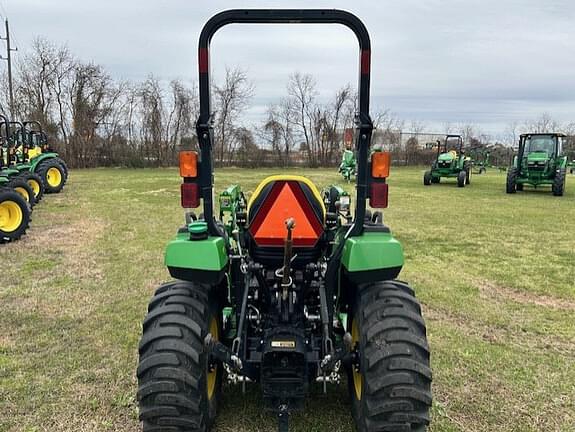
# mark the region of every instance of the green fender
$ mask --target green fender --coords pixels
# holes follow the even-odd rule
[[[202,240],[190,240],[190,234],[186,231],[182,230],[174,240],[170,241],[166,249],[164,262],[173,278],[205,283],[214,284],[221,282],[225,274],[228,262],[228,257],[225,245],[225,240],[221,237],[208,237]]]
[[[395,239],[390,232],[366,232],[363,235],[347,239],[343,250],[341,263],[347,277],[356,283],[362,283],[377,280],[381,280],[392,279],[398,276],[404,263],[404,259],[403,250],[400,242]]]
[[[45,160],[59,157],[59,154],[54,152],[46,152],[48,153],[43,153],[37,156],[30,160],[30,171],[35,172],[36,167],[43,161]]]
[[[557,169],[566,169],[567,165],[567,157],[565,156],[561,156],[557,162]]]

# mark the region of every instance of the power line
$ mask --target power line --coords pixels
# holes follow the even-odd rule
[[[4,37],[0,37],[0,39],[6,41],[6,49],[7,55],[6,57],[0,56],[0,59],[7,61],[8,71],[8,76],[10,104],[9,105],[11,118],[13,114],[14,104],[13,96],[12,73],[12,52],[17,50],[17,48],[12,48],[10,41],[10,34],[8,21],[6,18],[5,22],[6,36]]]

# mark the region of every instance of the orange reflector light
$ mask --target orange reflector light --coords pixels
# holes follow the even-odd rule
[[[371,162],[372,178],[387,178],[389,175],[391,158],[389,152],[374,152],[371,158]]]
[[[181,183],[181,206],[184,208],[196,208],[200,206],[199,187],[197,183]]]
[[[197,162],[198,156],[195,151],[181,151],[179,154],[179,158],[180,176],[183,177],[193,178],[197,177]]]
[[[370,196],[369,203],[370,207],[375,208],[388,208],[388,184],[381,182],[373,182],[370,186]]]

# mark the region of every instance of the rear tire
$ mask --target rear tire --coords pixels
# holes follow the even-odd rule
[[[560,169],[560,171],[556,174],[552,187],[552,192],[554,196],[562,196],[564,193],[565,184],[566,180],[566,170],[564,169]]]
[[[67,179],[66,171],[56,158],[42,161],[36,169],[37,174],[41,177],[44,184],[46,193],[59,193],[63,188]]]
[[[506,186],[506,193],[511,194],[516,193],[517,189],[516,176],[517,178],[517,172],[516,168],[510,168],[508,171],[507,175]]]
[[[424,185],[431,185],[432,181],[432,176],[431,171],[426,171],[424,174],[423,181]]]
[[[12,178],[8,184],[8,186],[21,195],[23,199],[27,202],[31,209],[36,203],[34,191],[24,178],[20,177],[21,176],[17,176]]]
[[[424,432],[430,420],[429,411],[432,403],[430,357],[425,324],[421,314],[421,309],[412,289],[407,284],[397,281],[382,281],[359,286],[354,312],[349,327],[359,364],[348,369],[349,390],[352,401],[352,412],[358,432],[404,432],[413,431]]]
[[[471,181],[470,182],[471,178],[471,169],[469,168],[467,168],[466,173],[466,185],[470,185]]]
[[[18,240],[25,234],[31,219],[31,212],[28,204],[21,195],[13,190],[5,188],[0,188],[0,244]]]
[[[182,281],[173,281],[159,287],[149,305],[148,314],[143,323],[143,333],[139,347],[140,359],[137,371],[138,383],[139,418],[143,423],[143,432],[169,431],[174,432],[207,432],[214,421],[221,390],[222,374],[223,366],[216,364],[210,369],[209,360],[203,340],[209,332],[215,337],[221,335],[221,309],[215,300],[209,298],[210,286]]]
[[[466,182],[466,171],[460,171],[457,178],[457,186],[460,187],[464,187]]]
[[[19,177],[23,178],[28,184],[32,190],[34,195],[35,201],[36,203],[40,202],[43,197],[45,189],[44,184],[41,177],[37,174],[33,172],[23,172]]]

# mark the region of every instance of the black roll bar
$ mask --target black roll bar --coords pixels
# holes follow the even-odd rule
[[[234,9],[215,14],[204,26],[200,35],[198,48],[199,89],[200,113],[196,126],[201,155],[200,174],[199,178],[202,198],[204,202],[204,216],[207,223],[210,235],[222,236],[222,232],[215,223],[213,208],[213,161],[212,157],[213,137],[211,105],[210,66],[210,43],[213,36],[221,27],[234,23],[272,23],[337,24],[342,24],[352,30],[358,39],[360,53],[359,57],[358,114],[356,120],[356,148],[358,167],[356,187],[357,191],[356,212],[353,224],[345,237],[362,234],[366,207],[368,175],[368,157],[373,125],[369,113],[371,48],[369,35],[365,26],[359,18],[349,12],[333,9]]]

